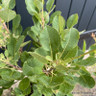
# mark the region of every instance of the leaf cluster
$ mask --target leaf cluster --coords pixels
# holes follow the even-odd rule
[[[78,14],[74,14],[69,17],[67,21],[65,20],[60,11],[57,11],[52,14],[50,13],[55,9],[54,0],[47,0],[47,2],[44,2],[44,0],[25,0],[27,10],[32,17],[34,24],[32,27],[28,27],[23,32],[23,29],[20,23],[21,19],[20,15],[15,13],[17,12],[12,10],[15,6],[15,0],[2,0],[0,4],[0,36],[0,46],[4,51],[5,52],[0,54],[0,94],[1,96],[4,90],[9,88],[16,83],[19,82],[19,83],[18,87],[13,90],[12,93],[16,96],[28,96],[30,93],[30,96],[54,96],[54,95],[58,96],[62,96],[66,95],[68,96],[72,96],[72,91],[77,83],[78,83],[84,87],[91,88],[95,87],[95,81],[91,75],[92,75],[89,71],[88,73],[87,67],[95,64],[96,62],[96,44],[92,45],[87,53],[85,52],[86,50],[86,43],[84,40],[83,49],[79,49],[78,43],[80,38],[79,31],[75,28],[74,27],[78,22]],[[12,28],[13,29],[9,30],[8,24],[11,20],[12,22]],[[31,37],[31,40],[24,42],[27,35]],[[89,58],[84,58],[85,54],[89,54]],[[46,11],[44,10],[44,6],[46,3]],[[30,47],[32,43],[33,47]],[[23,48],[27,48],[24,51]]]

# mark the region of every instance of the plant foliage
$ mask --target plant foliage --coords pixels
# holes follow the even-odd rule
[[[69,17],[67,21],[66,22],[62,15],[61,17],[61,12],[57,11],[50,15],[50,13],[54,10],[55,6],[54,4],[54,0],[47,0],[47,2],[44,2],[44,0],[25,0],[27,10],[32,17],[34,24],[32,27],[28,27],[23,31],[22,27],[20,23],[21,19],[20,15],[18,14],[13,10],[12,10],[15,6],[15,0],[1,0],[0,7],[0,48],[5,51],[3,52],[5,53],[0,53],[0,96],[1,96],[4,90],[9,88],[16,83],[19,82],[19,86],[12,90],[12,94],[16,96],[30,96],[40,96],[44,95],[45,96],[63,96],[67,95],[68,96],[72,96],[72,91],[77,83],[78,83],[83,86],[88,88],[92,88],[95,86],[95,82],[89,71],[88,73],[87,67],[92,65],[96,63],[96,44],[92,45],[89,49],[89,52],[86,53],[86,43],[84,40],[83,49],[79,49],[78,43],[80,38],[79,31],[75,28],[74,27],[78,22],[78,14],[74,14]],[[28,34],[32,39],[32,40],[24,42],[25,39]],[[12,29],[9,29],[9,22],[12,21]],[[87,54],[91,55],[88,58],[84,59],[84,56]],[[27,46],[26,50],[23,50],[23,47],[26,46],[27,44]],[[46,11],[44,10],[44,6],[46,3]],[[30,47],[31,43],[34,45],[31,49]]]

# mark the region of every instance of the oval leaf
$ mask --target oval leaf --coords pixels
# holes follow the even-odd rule
[[[42,4],[41,0],[34,0],[34,4],[38,9],[40,12],[43,7],[43,2]]]
[[[64,58],[64,55],[65,57],[68,52],[69,51],[76,47],[78,44],[79,38],[79,34],[78,30],[74,29],[76,28],[72,28],[70,29],[66,29],[66,33],[64,37],[64,41],[61,42],[61,43],[63,50],[61,54],[61,57]]]
[[[54,3],[54,0],[48,0],[46,4],[46,7],[47,11],[50,11]]]
[[[71,28],[78,23],[78,14],[74,14],[70,16],[67,21],[67,27],[70,28]]]
[[[14,17],[12,24],[13,22],[13,28],[15,29],[19,27],[21,19],[20,15],[18,15],[20,14],[16,15],[15,19]]]
[[[55,16],[52,23],[53,28],[54,28],[61,33],[64,29],[65,27],[65,20],[62,16],[58,15],[60,16]]]
[[[36,6],[34,4],[34,0],[25,0],[26,6],[28,11],[30,15],[34,15],[34,13],[37,13]]]
[[[42,30],[44,31],[40,34],[40,42],[42,46],[46,51],[50,51],[51,53],[51,55],[53,58],[58,51],[60,44],[60,37],[57,31],[58,30],[56,30],[53,28],[49,26],[48,26],[44,29],[46,30]]]
[[[5,9],[5,10],[0,11],[0,17],[6,22],[8,22],[15,18],[16,14],[15,11],[13,11],[9,9]]]
[[[79,78],[79,83],[83,86],[89,88],[93,88],[95,86],[95,82],[93,78],[91,76],[87,75],[81,75]]]
[[[23,68],[23,73],[28,76],[31,76],[37,74],[42,74],[44,72],[42,70],[44,66],[44,64],[39,61],[38,60],[34,58],[35,59],[32,58],[30,59],[29,59],[24,63]]]
[[[50,17],[50,22],[51,24],[55,16],[61,15],[61,11],[55,11]]]
[[[27,89],[30,85],[30,82],[28,78],[24,78],[19,84],[19,88],[23,91]]]
[[[74,86],[71,84],[67,82],[65,82],[62,84],[61,85],[59,89],[59,91],[65,95],[69,93],[73,90]]]

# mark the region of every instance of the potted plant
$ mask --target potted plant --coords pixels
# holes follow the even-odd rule
[[[86,43],[84,42],[83,50],[81,50],[78,46],[78,42],[80,37],[78,29],[72,28],[77,24],[78,20],[78,15],[74,14],[68,18],[67,23],[61,15],[61,11],[57,11],[50,15],[50,13],[54,10],[55,6],[54,4],[54,0],[47,0],[47,3],[44,2],[44,0],[25,0],[27,11],[32,15],[32,19],[34,23],[35,24],[31,27],[26,28],[23,32],[22,26],[20,24],[21,19],[20,15],[16,13],[13,9],[15,5],[15,0],[3,0],[0,4],[0,48],[5,51],[4,52],[0,54],[0,95],[2,96],[2,94],[5,89],[9,89],[11,87],[16,83],[18,83],[18,85],[15,89],[11,91],[11,96],[65,96],[65,95],[69,96],[73,96],[72,93],[71,93],[77,83],[78,83],[85,87],[89,88],[93,88],[95,84],[95,82],[91,75],[86,68],[96,63],[95,50],[96,52],[95,44],[91,46],[89,51],[85,54],[86,47]],[[25,39],[28,34],[32,39],[32,40],[24,42],[24,38]],[[9,22],[12,21],[12,29],[9,29]],[[83,58],[86,54],[90,54],[90,56],[89,57],[85,59]],[[23,47],[26,46],[27,44],[27,49],[23,51]],[[44,4],[46,4],[46,12],[44,9]],[[31,42],[34,46],[30,48]]]

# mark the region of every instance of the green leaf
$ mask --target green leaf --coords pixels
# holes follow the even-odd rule
[[[53,87],[59,86],[63,81],[64,81],[63,76],[53,76],[52,79],[51,83],[50,81],[50,86]]]
[[[38,91],[34,91],[34,93],[30,96],[42,96]]]
[[[44,11],[43,13],[45,22],[45,24],[48,24],[49,20],[49,13],[46,12],[48,11]]]
[[[36,84],[33,84],[33,94],[30,96],[42,96],[42,92],[41,94],[37,88]]]
[[[5,1],[7,0],[2,0],[2,4],[5,10],[6,9],[13,9],[14,8],[16,4],[15,0],[9,0]]]
[[[18,15],[20,14],[16,15],[15,19],[14,17],[12,24],[13,22],[13,28],[15,29],[19,27],[21,19],[20,15]]]
[[[67,94],[67,96],[74,96],[72,95],[74,94],[71,93]]]
[[[70,16],[67,21],[67,27],[70,28],[71,28],[78,23],[78,14],[74,14]]]
[[[81,75],[78,79],[78,83],[79,83],[83,86],[89,88],[93,88],[95,86],[95,82],[93,78],[89,75]]]
[[[87,47],[86,42],[84,39],[83,44],[83,52],[85,52]]]
[[[73,76],[70,72],[69,74],[64,76],[64,79],[65,81],[73,86],[75,86],[76,83],[74,78],[73,77]],[[74,69],[75,71],[76,66]]]
[[[11,36],[7,47],[8,47],[8,53],[12,56],[16,55],[15,54],[15,51],[16,53],[19,49],[24,40],[25,37],[23,36],[19,37],[18,41],[14,38]]]
[[[24,42],[24,38],[26,37],[22,36],[20,37],[19,37],[17,42],[15,46],[15,52],[17,52],[20,48],[21,44]]]
[[[39,83],[40,83],[48,88],[49,87],[51,86],[49,84],[51,80],[52,79],[44,74],[40,74],[42,75],[38,75],[37,79]]]
[[[36,13],[34,13],[35,18],[36,16],[37,21],[41,22],[41,19],[40,16],[41,18],[40,14]]]
[[[37,84],[37,87],[40,93],[44,94],[44,96],[52,96],[53,93],[51,89],[44,86],[41,85],[43,84]]]
[[[64,93],[59,92],[55,95],[58,96],[67,96],[63,94]]]
[[[35,17],[37,16],[33,16],[32,18],[34,25],[40,25],[40,23],[39,23],[37,18]]]
[[[61,33],[64,29],[65,27],[65,21],[63,17],[59,15],[57,16],[55,16],[52,22],[52,24],[53,28],[54,28]]]
[[[31,43],[31,40],[30,40],[28,41],[27,41],[21,44],[20,47],[22,48],[26,46],[27,44]]]
[[[28,52],[30,55],[34,57],[39,61],[43,63],[47,63],[48,61],[45,57],[37,53],[33,52]]]
[[[55,16],[57,16],[61,15],[61,11],[55,11],[50,17],[50,22],[51,24]]]
[[[37,53],[43,56],[47,56],[50,55],[49,52],[48,52],[41,47],[39,48],[38,48],[34,51]]]
[[[30,82],[28,78],[24,78],[19,84],[19,86],[20,90],[24,91],[25,90],[30,86]]]
[[[35,25],[31,27],[31,31],[33,31],[33,33],[37,36],[40,34],[41,30],[40,26]]]
[[[7,0],[6,2],[6,0],[2,0],[2,4],[5,9],[8,9],[9,8],[9,4],[11,0]]]
[[[20,57],[20,53],[18,52],[17,51],[12,59],[13,61],[12,63],[10,60],[11,63],[16,64],[14,62],[17,62],[18,62],[18,61]]]
[[[96,58],[95,58],[91,56],[91,57],[86,58],[88,59],[78,61],[74,64],[78,65],[76,64],[83,66],[90,66],[96,63]]]
[[[1,79],[0,80],[0,86],[5,87],[3,88],[7,89],[9,88],[13,85],[14,81],[8,81]]]
[[[38,41],[38,40],[35,33],[32,31],[28,31],[27,33],[34,41]]]
[[[96,49],[96,44],[94,44],[90,46],[88,50],[91,51],[91,50],[95,50]],[[96,51],[95,51],[91,53],[90,52],[90,56],[95,56],[96,52]]]
[[[57,31],[53,28],[49,26],[48,26],[41,32],[40,37],[40,42],[42,46],[42,49],[43,47],[46,51],[50,51],[53,58],[55,58],[55,55],[58,51],[60,44],[60,37]]]
[[[34,15],[34,13],[37,13],[36,6],[34,4],[34,0],[25,0],[26,6],[28,11],[30,15]]]
[[[66,53],[65,58],[64,56],[63,60],[69,59],[75,57],[78,50],[78,47],[77,46],[71,50],[67,52]]]
[[[0,68],[4,68],[6,65],[4,62],[0,61]]]
[[[65,55],[66,57],[66,53],[68,53],[68,51],[69,51],[76,47],[78,43],[79,39],[79,34],[78,30],[74,29],[76,28],[72,28],[70,29],[66,29],[66,34],[64,39],[61,43],[63,50],[61,54],[61,56],[63,59]]]
[[[37,81],[38,79],[38,75],[31,75],[33,76],[28,76],[28,77],[30,81],[30,82],[35,83],[39,82]]]
[[[4,90],[0,88],[0,96],[2,96],[3,91]]]
[[[22,90],[18,89],[20,88],[16,88],[15,87],[14,92],[16,96],[26,96],[24,95],[23,95]]]
[[[50,38],[48,33],[47,28],[44,28],[41,33],[40,36],[40,42],[42,46],[43,49],[47,51],[48,51],[52,50],[50,48]]]
[[[18,80],[22,77],[22,73],[21,73],[17,71],[13,71],[10,69],[4,68],[6,69],[2,69],[1,74],[0,72],[2,79],[9,81]]]
[[[9,7],[11,9],[13,9],[15,7],[16,3],[16,1],[14,0],[10,0]]]
[[[38,9],[40,12],[43,7],[43,5],[41,1],[39,0],[34,0],[34,4]]]
[[[5,10],[0,11],[0,17],[6,22],[8,22],[15,18],[16,14],[15,11],[13,11],[9,9],[5,9]]]
[[[24,64],[23,67],[23,71],[25,75],[30,76],[37,74],[42,74],[43,73],[42,69],[43,69],[44,64],[41,63],[41,62],[34,58],[30,58],[32,59],[28,59]]]
[[[4,53],[5,56],[8,57],[8,51],[7,49]]]
[[[27,27],[22,33],[22,35],[26,36],[29,31],[31,31],[31,27]]]
[[[79,74],[86,75],[91,75],[87,70],[85,67],[81,67],[79,71]]]
[[[22,26],[20,24],[17,29],[12,28],[14,29],[12,31],[14,32],[12,33],[16,35],[14,36],[20,36],[23,30]],[[23,35],[23,34],[22,33],[22,35]]]
[[[15,54],[15,51],[16,39],[11,36],[9,42],[7,46],[8,48],[8,53],[12,56],[16,55]]]
[[[22,92],[24,93],[22,94],[27,95],[31,93],[31,86],[30,86]]]
[[[80,55],[84,54],[84,53],[79,47],[76,55],[76,56],[80,56]],[[76,63],[78,60],[82,60],[84,56],[83,56],[79,58],[74,60]]]
[[[65,95],[69,93],[73,90],[74,86],[71,84],[67,82],[63,82],[63,85],[62,83],[59,89],[59,91]]]
[[[48,0],[46,4],[46,7],[47,11],[50,11],[54,3],[54,0]]]
[[[32,57],[25,51],[21,53],[23,54],[20,55],[20,59],[23,63],[28,59]]]
[[[69,69],[64,66],[60,64],[56,66],[56,70],[61,73],[64,73],[68,71],[68,70]]]
[[[0,56],[1,60],[5,58],[5,57],[3,53],[1,53]]]

